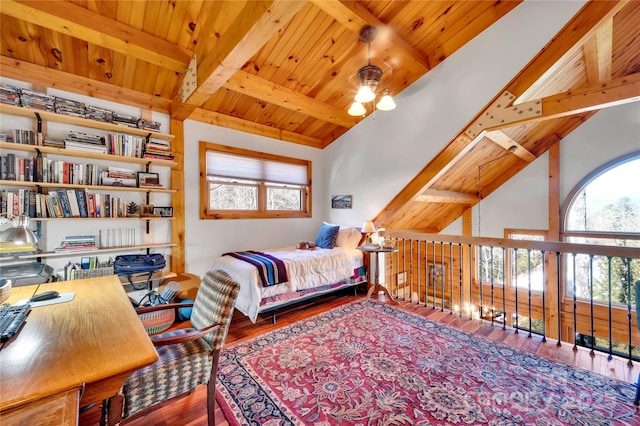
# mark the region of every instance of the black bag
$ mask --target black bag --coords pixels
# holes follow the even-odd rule
[[[126,276],[129,282],[135,290],[138,290],[151,287],[149,286],[153,273],[164,269],[167,264],[163,255],[158,253],[153,253],[149,254],[120,255],[116,256],[114,263],[114,271],[116,275]],[[137,274],[147,274],[145,285],[137,287],[133,284],[132,276]]]

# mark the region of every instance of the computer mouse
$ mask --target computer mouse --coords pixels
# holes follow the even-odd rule
[[[29,299],[29,302],[37,302],[44,301],[56,298],[59,296],[59,292],[55,291],[45,291],[45,292],[38,294],[35,295]]]

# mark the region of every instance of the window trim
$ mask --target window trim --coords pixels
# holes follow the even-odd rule
[[[281,218],[299,218],[312,216],[312,161],[238,148],[222,145],[210,142],[200,141],[199,147],[200,165],[200,219],[207,219]],[[207,169],[206,158],[207,151],[215,151],[228,154],[306,166],[307,170],[307,180],[306,187],[302,190],[304,199],[302,203],[302,210],[291,211],[285,210],[266,210],[266,201],[264,197],[266,193],[265,181],[258,184],[258,210],[254,211],[240,210],[209,210],[209,183],[207,179]]]

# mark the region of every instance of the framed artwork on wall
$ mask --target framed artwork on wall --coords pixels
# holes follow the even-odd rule
[[[341,209],[351,209],[352,207],[352,196],[350,195],[335,195],[331,197],[331,206],[332,208]]]

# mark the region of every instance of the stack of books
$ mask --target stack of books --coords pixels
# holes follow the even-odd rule
[[[113,113],[112,111],[105,109],[89,105],[85,106],[85,118],[99,121],[108,122],[112,122]]]
[[[137,127],[142,129],[147,130],[158,132],[160,131],[160,123],[155,121],[150,121],[143,118],[140,118],[137,123]]]
[[[61,242],[60,246],[54,250],[57,252],[84,251],[93,250],[97,250],[96,237],[95,235],[73,235],[71,236],[66,236]]]
[[[57,97],[55,99],[55,112],[59,114],[78,117],[85,118],[85,104],[81,102],[66,99]]]
[[[138,118],[127,114],[125,114],[113,112],[112,118],[112,122],[116,124],[124,125],[130,127],[137,128],[138,124]]]
[[[20,89],[16,87],[10,85],[2,84],[0,87],[0,103],[8,104],[18,106],[20,105]]]
[[[175,159],[171,152],[169,141],[159,140],[152,140],[146,144],[144,153],[143,158],[153,159],[170,160],[168,161]]]
[[[55,112],[55,97],[41,92],[36,92],[31,90],[25,89],[21,89],[21,94],[20,98],[23,107],[27,108],[47,111],[51,112]]]
[[[92,152],[107,153],[107,149],[104,138],[97,135],[93,135],[80,132],[71,131],[65,139],[65,147],[71,150],[88,151]]]

